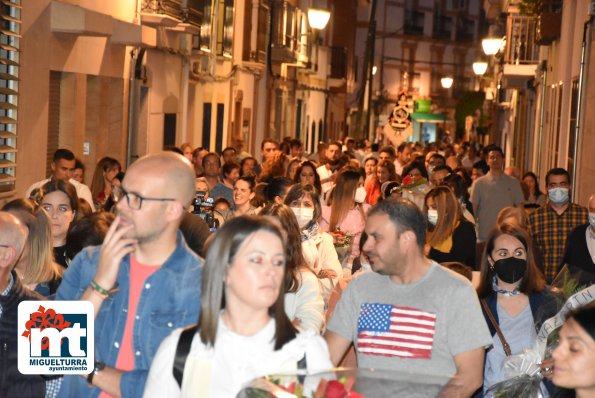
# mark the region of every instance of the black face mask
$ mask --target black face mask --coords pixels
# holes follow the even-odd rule
[[[493,267],[494,270],[499,279],[500,279],[504,282],[512,284],[518,281],[524,277],[527,267],[527,262],[526,260],[513,257],[502,259],[494,262]]]

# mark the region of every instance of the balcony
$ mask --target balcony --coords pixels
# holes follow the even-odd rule
[[[506,49],[504,56],[504,65],[503,72],[507,87],[525,87],[527,79],[535,75],[536,68],[539,62],[538,53],[539,48],[536,42],[536,34],[537,18],[533,16],[525,16],[510,14],[507,19]]]
[[[509,15],[507,19],[507,25],[505,63],[516,65],[536,64],[539,62],[538,55],[538,47],[536,41],[537,18],[533,16]]]

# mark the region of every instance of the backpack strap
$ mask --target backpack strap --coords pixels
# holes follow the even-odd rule
[[[194,336],[197,330],[197,325],[193,325],[188,327],[183,330],[178,341],[175,354],[173,366],[173,375],[178,384],[179,387],[182,388],[182,383],[186,361],[189,353]]]

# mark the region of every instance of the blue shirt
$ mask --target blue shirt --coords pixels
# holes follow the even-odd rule
[[[202,266],[202,261],[188,248],[180,231],[177,232],[177,248],[160,268],[147,278],[138,302],[136,319],[133,332],[133,347],[135,358],[135,370],[123,374],[120,387],[123,397],[142,397],[147,375],[154,356],[162,340],[174,330],[197,322],[200,306],[200,289]],[[121,264],[117,279],[120,291],[109,296],[104,302],[95,320],[95,359],[113,368],[116,363],[126,324],[129,295],[130,258],[126,255]],[[86,249],[77,255],[65,273],[56,295],[56,300],[79,300],[96,273],[101,246]],[[65,375],[59,397],[97,397],[102,390],[96,388],[90,388],[84,378],[79,375]]]

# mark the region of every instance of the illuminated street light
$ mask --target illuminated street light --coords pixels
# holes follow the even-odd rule
[[[311,27],[315,29],[321,30],[325,28],[330,18],[330,11],[322,9],[310,8],[308,11],[308,21]]]
[[[479,76],[483,75],[487,71],[488,63],[486,62],[474,62],[472,66],[473,66],[473,70],[475,74]]]
[[[482,40],[482,47],[485,54],[489,56],[494,55],[498,53],[503,43],[503,38],[491,37]]]
[[[377,72],[377,66],[373,66],[372,69],[372,75],[375,75]]]
[[[443,88],[447,89],[451,88],[452,85],[454,81],[452,77],[444,77],[442,78],[441,79],[441,84]]]

